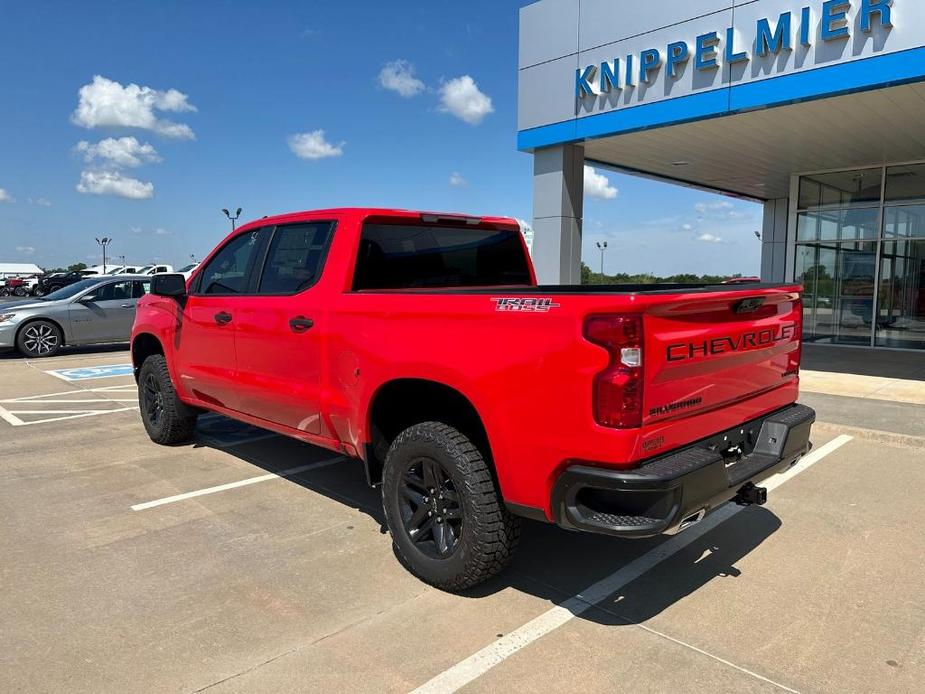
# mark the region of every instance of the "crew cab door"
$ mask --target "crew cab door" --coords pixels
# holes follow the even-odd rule
[[[174,352],[181,389],[198,399],[217,406],[237,410],[240,405],[237,380],[236,337],[242,303],[251,291],[257,274],[253,271],[261,264],[267,238],[267,230],[262,228],[245,231],[229,239],[210,259],[192,285],[182,310],[181,321],[177,331],[178,345]]]
[[[241,411],[308,434],[327,436],[322,420],[322,363],[324,323],[322,299],[316,284],[320,277],[334,228],[334,222],[323,220],[277,226],[273,231],[255,295],[242,299],[235,318],[237,327],[238,383]]]

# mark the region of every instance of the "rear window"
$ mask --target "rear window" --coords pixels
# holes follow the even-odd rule
[[[530,285],[531,281],[529,270],[519,231],[490,230],[467,227],[412,225],[368,224],[363,227],[354,282],[353,290]]]

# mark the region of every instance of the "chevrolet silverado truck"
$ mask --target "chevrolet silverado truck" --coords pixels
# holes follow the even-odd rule
[[[198,413],[211,411],[362,460],[370,484],[381,486],[384,514],[400,561],[419,578],[444,590],[465,590],[502,570],[518,543],[522,517],[627,539],[682,531],[725,502],[765,503],[761,480],[792,465],[809,450],[814,411],[797,404],[802,322],[801,287],[788,284],[719,285],[539,286],[516,220],[376,209],[331,209],[264,218],[241,227],[226,238],[188,279],[178,273],[152,276],[152,291],[139,302],[131,343],[142,421],[152,441],[173,445],[192,438]]]

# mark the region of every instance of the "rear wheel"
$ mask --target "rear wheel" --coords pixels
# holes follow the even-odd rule
[[[144,361],[139,373],[138,390],[140,411],[143,423],[151,440],[159,444],[168,445],[186,442],[191,439],[194,433],[197,417],[196,413],[180,401],[173,386],[164,356],[158,354],[150,356]]]
[[[382,487],[384,511],[398,557],[411,572],[426,582],[447,591],[460,591],[481,583],[500,572],[510,560],[519,538],[520,519],[510,514],[504,506],[482,453],[466,436],[451,426],[436,422],[427,422],[410,427],[396,437],[390,448],[385,462]]]
[[[37,320],[27,324],[21,329],[17,338],[17,347],[24,356],[31,358],[51,357],[58,353],[62,345],[63,337],[61,330],[57,325],[49,321]]]

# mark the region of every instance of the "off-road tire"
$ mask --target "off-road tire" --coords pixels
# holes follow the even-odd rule
[[[469,438],[453,427],[439,422],[425,422],[413,426],[400,433],[391,444],[384,464],[382,489],[385,517],[392,536],[396,555],[405,567],[418,578],[440,589],[452,592],[462,591],[483,582],[499,573],[509,562],[518,543],[520,534],[520,518],[513,515],[505,508],[489,467],[482,453]],[[425,460],[437,464],[446,478],[448,496],[455,494],[461,518],[455,549],[446,556],[435,556],[422,550],[423,544],[416,544],[406,526],[414,504],[406,495],[406,490],[414,491],[408,486],[406,474]],[[434,538],[434,549],[440,550]]]
[[[172,445],[187,442],[193,437],[198,414],[179,400],[171,380],[166,361],[163,355],[153,355],[146,358],[139,372],[138,383],[139,405],[142,421],[151,440],[162,445]]]
[[[19,330],[16,340],[17,350],[27,358],[42,358],[55,356],[60,350],[63,344],[63,334],[61,328],[54,323],[46,320],[35,320],[27,323]]]

